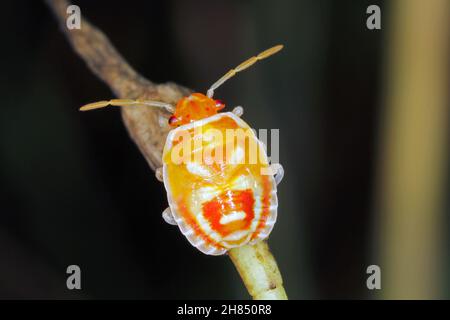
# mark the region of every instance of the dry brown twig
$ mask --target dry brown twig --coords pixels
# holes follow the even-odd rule
[[[81,29],[70,30],[66,27],[67,9],[70,3],[64,0],[46,0],[53,11],[60,25],[62,30],[74,49],[96,75],[107,84],[116,96],[122,98],[155,100],[174,104],[182,97],[191,92],[189,89],[173,83],[156,84],[144,78],[134,70],[130,66],[121,56],[103,33],[83,18]],[[229,255],[237,269],[246,287],[253,299],[287,299],[282,280],[277,264],[265,240],[253,246],[248,245],[230,250]],[[131,137],[137,145],[153,170],[162,166],[162,151],[169,129],[161,128],[158,120],[161,113],[166,112],[153,108],[121,108],[122,118]]]

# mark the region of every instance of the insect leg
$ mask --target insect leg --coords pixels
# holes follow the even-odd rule
[[[168,207],[163,211],[162,216],[166,223],[173,225],[177,225],[177,224],[175,220],[171,211],[170,207]]]
[[[277,186],[280,183],[284,176],[284,170],[282,165],[278,163],[276,164],[271,164],[272,173],[273,171],[274,173],[274,178]]]
[[[163,115],[159,115],[158,119],[158,123],[161,128],[167,128],[168,126],[168,118],[164,117]]]
[[[239,106],[235,107],[232,111],[232,113],[239,117],[241,117],[243,114],[244,110],[242,106]]]
[[[163,182],[163,174],[162,167],[158,168],[157,168],[155,172],[155,177],[159,180],[157,181]]]

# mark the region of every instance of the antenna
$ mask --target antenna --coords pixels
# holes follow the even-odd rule
[[[172,113],[174,112],[174,108],[171,104],[158,101],[146,100],[119,99],[114,99],[107,101],[100,101],[92,103],[87,104],[83,106],[78,110],[83,111],[87,111],[95,109],[103,108],[109,106],[119,106],[123,107],[134,106],[148,106],[160,108],[163,108]]]
[[[207,97],[212,98],[214,94],[214,90],[215,90],[228,80],[233,77],[238,73],[248,68],[258,61],[266,58],[276,53],[282,49],[284,45],[277,45],[262,52],[257,55],[250,58],[239,65],[233,69],[229,71],[211,86],[207,91]]]

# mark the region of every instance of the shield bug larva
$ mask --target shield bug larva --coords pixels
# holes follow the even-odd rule
[[[149,106],[167,109],[171,114],[168,123],[172,128],[167,137],[162,156],[163,167],[156,170],[156,177],[163,182],[167,192],[169,206],[162,214],[165,221],[178,226],[190,243],[205,254],[214,255],[224,254],[231,248],[254,243],[268,237],[276,221],[277,215],[277,185],[283,177],[283,169],[280,164],[270,166],[264,146],[251,129],[240,117],[243,112],[242,107],[235,107],[232,112],[218,112],[226,107],[223,102],[213,98],[215,90],[239,72],[245,70],[259,60],[269,57],[282,49],[283,45],[277,45],[245,61],[225,74],[208,89],[206,94],[194,93],[180,99],[175,107],[165,102],[144,100],[116,99],[91,103],[79,108],[83,111],[111,106]]]

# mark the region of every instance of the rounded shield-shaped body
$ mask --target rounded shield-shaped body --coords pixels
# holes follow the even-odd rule
[[[167,191],[169,204],[174,220],[191,244],[207,255],[220,255],[232,248],[255,242],[268,237],[275,223],[277,215],[277,205],[276,184],[272,174],[264,147],[249,126],[241,119],[232,113],[220,113],[179,127],[169,132],[163,153],[163,172],[164,184]]]

